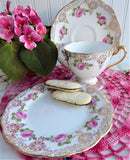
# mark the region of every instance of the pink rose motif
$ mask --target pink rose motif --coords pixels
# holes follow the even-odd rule
[[[35,97],[36,96],[32,93],[31,92],[28,96],[27,94],[27,99],[34,99]]]
[[[107,37],[106,36],[103,40],[104,44],[105,43],[111,44],[111,39]]]
[[[86,66],[85,62],[78,62],[77,61],[76,66],[79,70],[83,70],[87,67]]]
[[[18,119],[26,119],[27,115],[22,111],[18,111],[17,113],[16,111],[15,117]]]
[[[82,16],[83,14],[83,9],[79,8],[77,10],[76,8],[75,15],[77,18],[78,18]]]
[[[106,23],[106,17],[104,16],[100,16],[98,19],[98,20],[102,25],[105,21]]]
[[[33,135],[33,133],[31,131],[27,130],[21,133],[21,135],[22,137],[27,138],[34,136]]]
[[[93,119],[92,121],[91,119],[87,125],[90,127],[94,128],[98,125],[97,121]]]
[[[68,140],[67,134],[61,134],[59,135],[55,137],[54,136],[54,141],[57,143],[62,143],[66,142],[67,138]]]
[[[89,105],[93,105],[97,103],[95,102],[97,102],[95,98],[92,98],[91,103],[90,101]]]
[[[59,32],[61,36],[64,36],[66,32],[65,29],[61,28]]]

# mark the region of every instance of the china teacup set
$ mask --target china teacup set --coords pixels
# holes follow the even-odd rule
[[[112,126],[113,122],[114,109],[107,96],[101,91],[94,86],[98,82],[97,77],[106,69],[122,61],[126,55],[126,51],[125,47],[119,45],[121,33],[120,25],[114,12],[113,9],[100,0],[73,0],[73,1],[61,9],[57,15],[52,25],[51,32],[51,39],[56,45],[58,49],[58,61],[62,64],[70,69],[76,75],[76,79],[79,83],[77,88],[74,88],[73,82],[62,80],[59,83],[59,80],[52,80],[53,75],[50,81],[36,85],[22,92],[9,102],[2,116],[1,121],[2,130],[5,140],[9,143],[21,153],[25,155],[40,158],[46,157],[47,158],[61,158],[68,157],[74,154],[83,152],[95,146],[109,131]],[[124,51],[124,55],[119,61],[114,63],[115,64],[108,65],[113,55],[116,55],[121,49]],[[89,99],[88,103],[84,102],[86,94]],[[73,94],[74,100],[80,99],[80,103],[73,101],[72,94]],[[65,103],[66,94],[67,96],[67,101],[72,103]],[[78,98],[75,98],[75,93],[78,94]],[[54,91],[54,87],[56,87],[56,91]],[[51,87],[48,90],[47,86]],[[61,87],[62,89],[62,97],[61,94]],[[81,107],[81,100],[83,105]],[[58,92],[58,98],[56,97]],[[75,91],[74,93],[70,92]],[[81,96],[82,93],[83,99]]]
[[[79,82],[88,83],[94,86],[97,82],[97,78],[105,69],[117,64],[121,62],[125,57],[127,52],[124,46],[119,45],[120,40],[121,32],[120,26],[114,11],[113,9],[100,0],[75,0],[70,3],[63,8],[57,15],[52,26],[51,31],[51,38],[58,47],[59,53],[58,59],[60,63],[67,67],[71,69],[76,76]],[[118,54],[121,49],[125,52],[121,59],[117,62],[108,66],[108,64],[111,59],[113,55]]]

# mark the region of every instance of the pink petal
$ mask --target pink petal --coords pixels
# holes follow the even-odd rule
[[[31,10],[30,6],[26,6],[28,7],[22,12],[22,15],[29,19],[29,15]]]
[[[15,34],[19,36],[21,35],[22,31],[23,30],[17,27],[15,27]]]
[[[33,40],[35,42],[39,42],[41,40],[41,36],[38,34],[34,32],[32,32],[30,36],[31,40]]]
[[[23,35],[19,37],[19,41],[23,43],[27,42],[28,40],[27,41],[27,36],[25,35]]]
[[[41,23],[41,20],[39,16],[30,16],[30,22],[33,24],[37,25],[37,24]]]
[[[6,6],[8,13],[9,11],[9,10],[11,2],[8,0],[7,1]]]
[[[31,9],[30,12],[30,16],[37,16],[37,14],[34,9],[30,8]]]
[[[7,16],[8,15],[8,11],[4,12],[1,12],[0,15],[3,16]]]
[[[14,33],[12,31],[8,31],[7,36],[8,39],[12,39],[14,37]]]
[[[34,28],[30,26],[26,27],[24,27],[23,30],[23,34],[26,35],[30,35],[32,31],[33,32],[34,32]]]
[[[5,29],[0,30],[0,38],[4,39],[5,40],[9,43],[11,42],[11,38],[9,38],[11,35],[9,34],[9,30]],[[9,35],[8,34],[9,34]]]
[[[9,15],[8,14],[7,18],[9,22],[9,23],[13,29],[14,27],[14,17]]]
[[[0,16],[0,28],[7,29],[8,29],[9,24],[10,26],[8,19],[5,17],[4,16]]]
[[[43,33],[45,36],[47,29],[46,31],[46,27],[41,23],[40,23],[36,26],[36,30],[42,31],[42,35]]]
[[[37,45],[36,44],[36,43],[32,41],[29,41],[24,44],[25,48],[26,48],[30,50],[34,49]]]
[[[23,12],[24,11],[23,6],[17,6],[17,7],[13,9],[12,13],[16,15],[17,15]]]

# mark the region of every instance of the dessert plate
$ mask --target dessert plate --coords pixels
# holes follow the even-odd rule
[[[75,153],[81,152],[85,150],[89,149],[98,143],[101,138],[109,131],[112,125],[113,113],[113,108],[109,101],[108,102],[107,96],[93,87],[88,85],[83,86],[83,91],[87,91],[93,98],[91,103],[87,105],[83,106],[78,106],[65,103],[54,100],[51,96],[51,91],[47,91],[49,90],[44,87],[44,84],[40,84],[23,92],[16,97],[8,104],[2,117],[1,122],[3,134],[7,142],[14,146],[17,150],[26,155],[33,156],[53,158],[66,157]]]
[[[101,42],[112,44],[113,48],[116,50],[117,46],[118,46],[120,41],[121,31],[120,26],[114,11],[112,8],[100,0],[75,0],[70,3],[61,9],[57,15],[52,25],[51,30],[51,39],[56,45],[58,49],[59,53],[58,59],[60,63],[67,67],[68,67],[67,61],[65,57],[64,48],[65,45],[72,42],[81,41],[103,41]]]

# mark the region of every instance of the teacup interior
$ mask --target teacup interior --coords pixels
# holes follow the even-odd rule
[[[79,42],[74,42],[69,44],[64,47],[65,50],[69,52],[76,53],[80,53],[84,54],[88,53],[89,54],[94,53],[98,53],[106,51],[111,49],[112,47],[111,45],[106,43],[96,41],[92,42],[94,41],[90,42],[86,41],[81,41]]]

